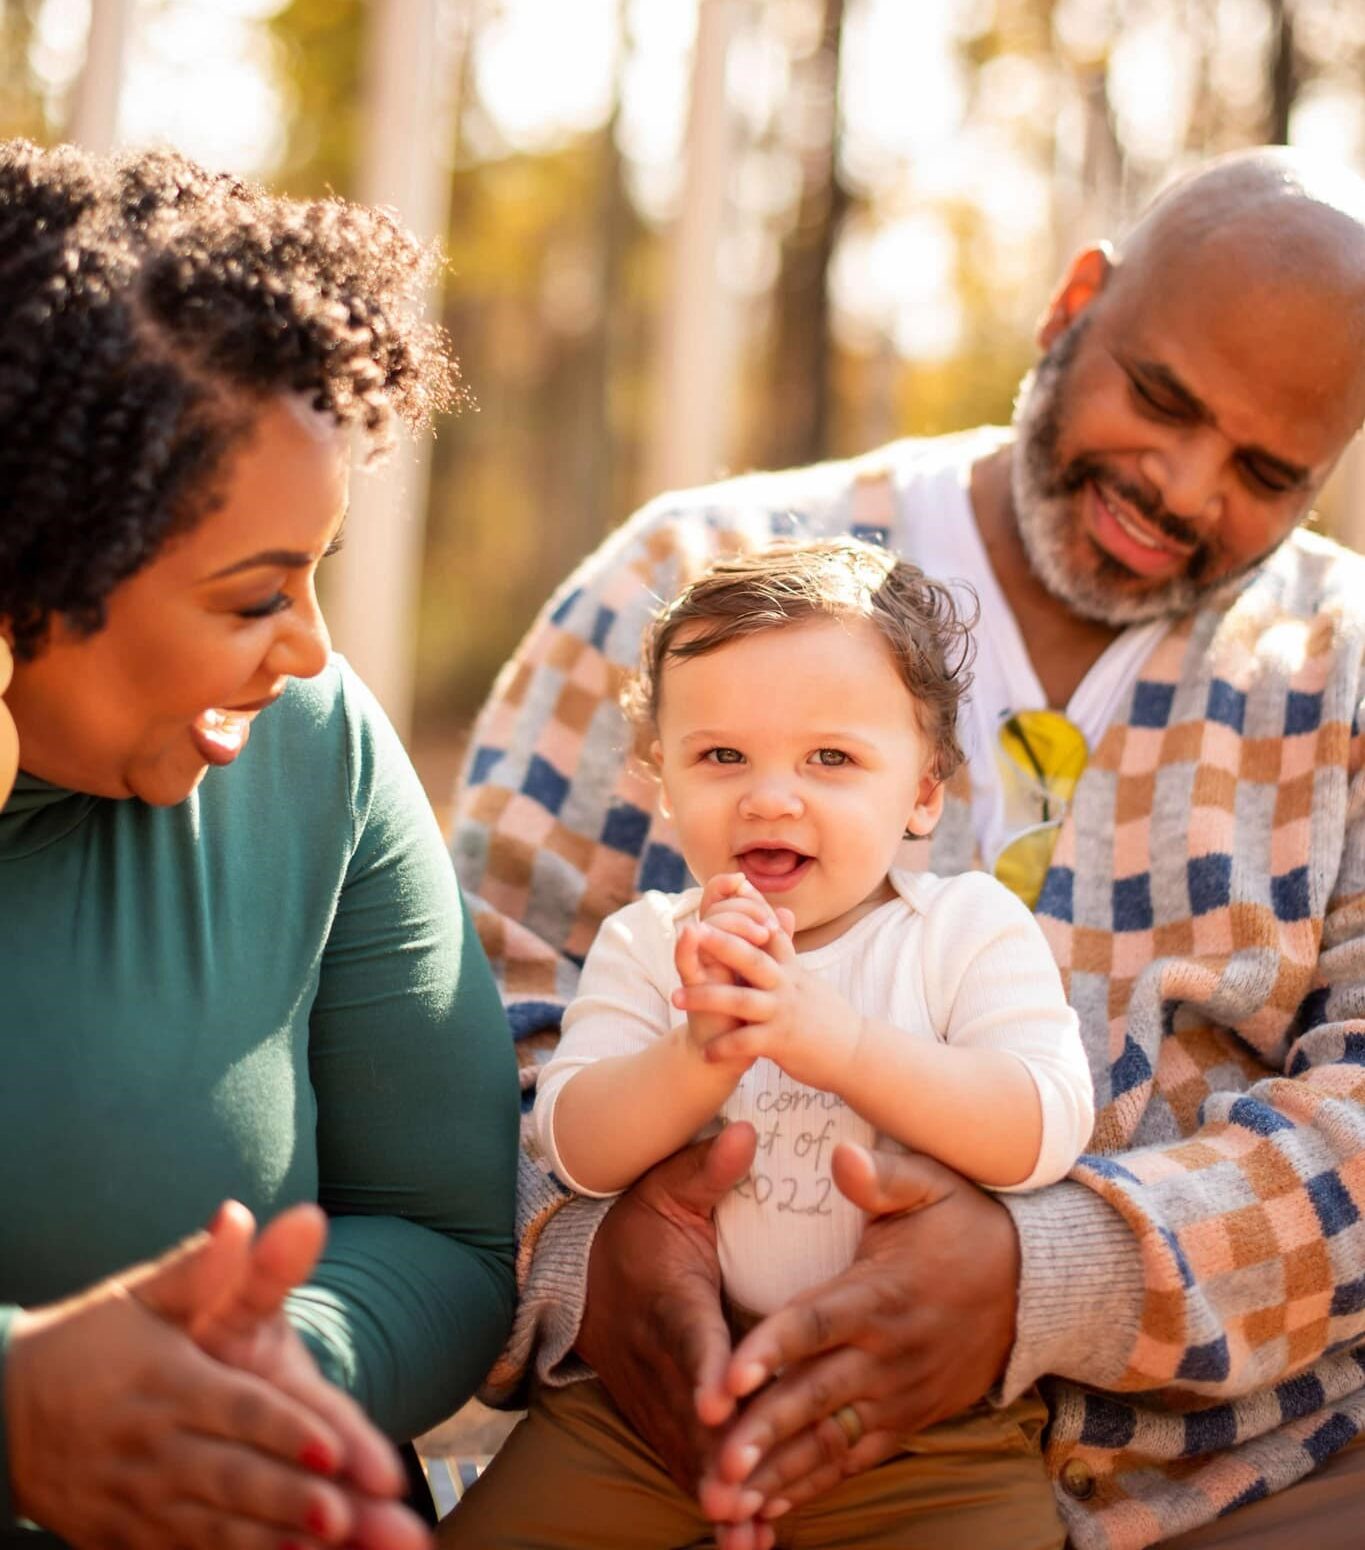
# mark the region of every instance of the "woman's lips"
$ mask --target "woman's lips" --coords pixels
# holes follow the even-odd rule
[[[797,886],[813,864],[813,858],[789,848],[777,847],[755,847],[736,856],[740,869],[748,881],[757,889],[765,894],[785,892]]]
[[[202,760],[209,765],[220,767],[230,764],[242,751],[250,737],[252,713],[219,709],[210,709],[197,716],[190,726],[191,737]]]
[[[1106,496],[1093,481],[1088,487],[1090,498],[1089,526],[1092,538],[1103,551],[1135,574],[1149,578],[1167,578],[1181,571],[1194,551],[1194,547],[1177,547],[1161,530],[1127,506]]]

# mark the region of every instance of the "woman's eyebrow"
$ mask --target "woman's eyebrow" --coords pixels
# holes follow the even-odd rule
[[[286,549],[272,549],[259,552],[229,565],[205,578],[210,582],[255,568],[299,569],[313,564],[315,557],[310,553]],[[323,553],[321,558],[326,558],[340,550],[343,545],[347,516],[346,512],[339,522],[332,538]]]
[[[267,568],[299,569],[312,564],[314,557],[310,554],[294,550],[274,549],[259,552],[227,566],[205,578],[210,581],[216,580],[254,568]]]

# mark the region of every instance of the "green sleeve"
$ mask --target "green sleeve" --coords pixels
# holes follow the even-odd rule
[[[388,1435],[404,1440],[432,1426],[464,1402],[496,1356],[509,1330],[513,1306],[513,1223],[519,1105],[511,1040],[493,979],[459,893],[430,808],[400,743],[367,692],[347,673],[345,683],[354,828],[353,849],[322,961],[310,1026],[309,1065],[317,1107],[318,1198],[332,1220],[327,1251],[312,1281],[291,1298],[290,1314],[327,1375],[352,1393]]]

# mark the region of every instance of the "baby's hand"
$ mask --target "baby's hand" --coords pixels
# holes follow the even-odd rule
[[[778,913],[741,872],[714,875],[704,887],[698,911],[699,920],[718,929],[728,930],[759,947],[766,946],[774,931],[783,929]]]
[[[791,913],[785,909],[776,929],[770,929],[763,948],[736,932],[720,929],[710,920],[689,928],[696,934],[690,948],[707,971],[705,979],[686,980],[673,996],[674,1005],[688,1013],[690,1026],[701,1021],[712,1032],[704,1042],[707,1061],[750,1063],[761,1055],[772,1059],[797,1081],[834,1093],[855,1055],[862,1032],[862,1018],[835,988],[801,966],[790,935]],[[709,967],[712,963],[727,973],[725,980]]]
[[[728,986],[737,983],[731,970],[701,946],[708,931],[729,933],[760,948],[765,945],[782,924],[765,899],[741,873],[716,874],[706,883],[698,909],[698,923],[689,924],[680,932],[675,949],[675,965],[684,988],[711,985]],[[699,1050],[742,1025],[735,1017],[716,1014],[690,1013],[688,1021],[689,1040]]]

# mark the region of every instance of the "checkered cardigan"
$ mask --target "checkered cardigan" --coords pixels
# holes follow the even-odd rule
[[[1095,1078],[1098,1114],[1091,1149],[1062,1184],[1007,1199],[1023,1250],[1018,1335],[1005,1393],[1040,1380],[1053,1413],[1046,1458],[1064,1518],[1079,1550],[1138,1550],[1291,1484],[1365,1430],[1365,785],[1359,718],[1365,638],[1365,562],[1300,531],[1233,594],[1178,623],[1156,649],[1082,779],[1036,910],[1077,1010]],[[476,729],[460,802],[454,853],[488,952],[504,987],[528,1093],[599,921],[644,889],[680,889],[686,873],[647,772],[631,755],[616,698],[649,616],[712,552],[798,533],[886,536],[914,478],[916,443],[902,443],[868,459],[740,480],[653,503],[612,536],[551,601],[499,681]],[[491,1398],[513,1396],[532,1359],[547,1382],[573,1377],[587,1251],[604,1205],[570,1198],[523,1157],[520,1279],[524,1298],[512,1342],[488,1381]],[[966,783],[956,783],[921,863],[948,874],[973,864]]]

